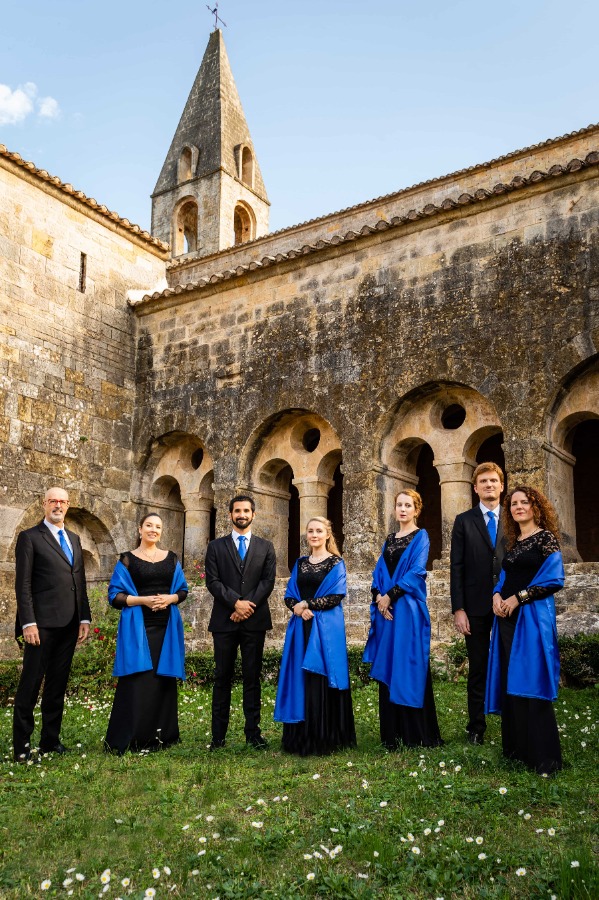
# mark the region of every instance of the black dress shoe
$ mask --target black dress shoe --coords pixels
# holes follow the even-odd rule
[[[213,739],[209,746],[209,751],[214,751],[225,747],[225,739],[217,740]]]
[[[59,741],[55,745],[48,747],[44,747],[40,746],[39,751],[41,754],[48,753],[55,753],[59,755],[63,755],[72,751],[68,748]]]
[[[484,742],[484,734],[477,732],[468,732],[468,741],[473,745],[482,745]]]
[[[256,749],[265,749],[269,746],[267,741],[261,734],[256,736],[246,739],[246,745]]]

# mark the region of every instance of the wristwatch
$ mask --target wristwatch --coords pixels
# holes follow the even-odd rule
[[[518,601],[519,605],[523,605],[525,603],[529,600],[529,592],[526,590],[521,590],[516,593],[516,597]]]

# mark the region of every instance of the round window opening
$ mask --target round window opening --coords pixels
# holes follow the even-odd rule
[[[193,453],[191,457],[191,465],[194,470],[199,469],[202,463],[204,455],[204,450],[201,448],[197,448]]]
[[[441,416],[441,423],[444,429],[449,430],[454,430],[459,428],[464,423],[466,416],[466,410],[459,404],[450,404],[443,412]]]
[[[302,439],[302,444],[305,450],[309,453],[311,453],[315,451],[319,444],[321,435],[320,430],[316,428],[313,428],[306,431]]]

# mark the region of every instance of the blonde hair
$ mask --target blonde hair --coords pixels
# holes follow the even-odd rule
[[[333,531],[332,522],[326,518],[321,516],[312,516],[309,520],[306,527],[306,532],[311,522],[318,522],[324,526],[326,530],[326,538],[325,547],[327,551],[337,556],[341,556],[341,553],[337,545]]]
[[[415,509],[415,519],[417,519],[423,508],[423,503],[421,495],[416,491],[412,489],[401,489],[396,495],[394,501],[394,506],[396,505],[398,497],[402,495],[408,495],[413,501]]]

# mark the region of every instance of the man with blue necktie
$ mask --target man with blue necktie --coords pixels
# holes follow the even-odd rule
[[[80,540],[76,534],[63,526],[69,503],[68,493],[60,488],[51,488],[46,492],[42,505],[46,516],[39,524],[19,534],[16,546],[16,588],[17,613],[15,636],[24,640],[23,668],[15,698],[13,716],[13,751],[15,762],[27,761],[31,755],[31,737],[34,727],[34,708],[44,679],[41,709],[42,723],[39,751],[63,754],[67,750],[60,739],[65,694],[75,646],[87,638],[91,619]]]
[[[484,703],[491,628],[493,622],[492,599],[494,586],[498,579],[505,550],[505,541],[500,515],[500,497],[504,484],[503,472],[496,463],[486,462],[477,466],[473,474],[472,484],[480,502],[473,508],[457,516],[452,531],[450,563],[450,586],[452,609],[456,631],[465,637],[469,666],[467,688],[469,721],[466,729],[469,741],[474,744],[483,744],[486,725]]]
[[[233,526],[232,533],[213,541],[208,545],[205,563],[206,585],[215,600],[208,629],[213,635],[215,663],[215,677],[212,702],[212,736],[211,749],[223,748],[229,722],[232,684],[238,647],[241,653],[246,744],[252,747],[263,748],[268,745],[260,730],[261,686],[262,659],[266,632],[272,628],[268,599],[274,587],[276,572],[276,558],[273,543],[252,534],[251,526],[255,516],[255,500],[248,495],[239,495],[230,500],[229,511]]]

